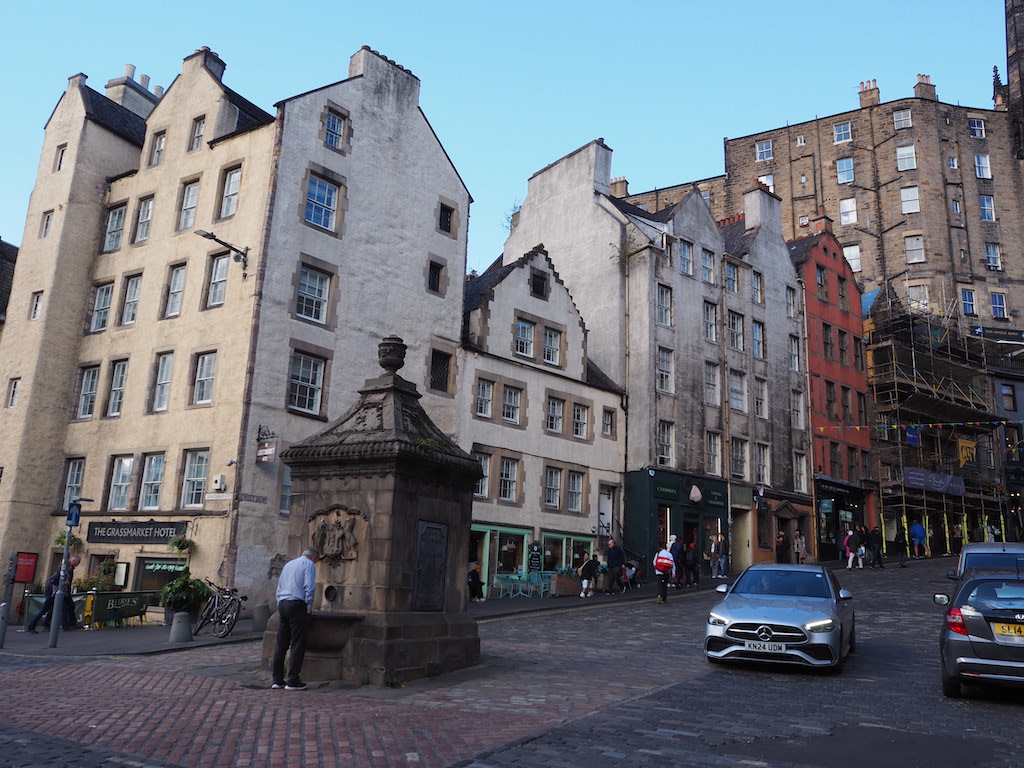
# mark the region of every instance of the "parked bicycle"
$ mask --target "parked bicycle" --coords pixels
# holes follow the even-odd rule
[[[209,623],[213,635],[219,638],[225,637],[231,632],[239,617],[241,610],[241,603],[248,598],[243,595],[239,595],[237,588],[228,588],[219,586],[207,579],[207,583],[212,588],[213,593],[200,615],[193,631],[194,636]]]

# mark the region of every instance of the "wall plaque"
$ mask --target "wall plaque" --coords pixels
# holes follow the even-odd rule
[[[442,611],[444,607],[445,577],[447,566],[447,556],[449,531],[447,525],[419,520],[417,529],[416,563],[412,611]]]

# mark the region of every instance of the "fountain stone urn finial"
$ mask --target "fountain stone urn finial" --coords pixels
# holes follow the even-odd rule
[[[403,367],[407,348],[402,338],[393,335],[384,338],[378,346],[378,358],[380,366],[390,375],[394,375]]]

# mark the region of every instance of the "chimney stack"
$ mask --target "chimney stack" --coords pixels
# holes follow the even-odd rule
[[[628,195],[628,182],[626,177],[616,177],[611,179],[611,196],[618,198],[624,197]]]
[[[929,75],[917,74],[917,83],[914,88],[914,93],[915,97],[928,100],[937,101],[936,87],[931,83],[931,79]]]
[[[878,105],[880,102],[880,94],[876,80],[870,79],[860,83],[860,89],[859,96],[861,108]]]

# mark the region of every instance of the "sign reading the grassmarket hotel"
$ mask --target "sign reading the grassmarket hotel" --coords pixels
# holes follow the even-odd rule
[[[186,532],[187,521],[177,522],[106,522],[94,521],[89,523],[87,537],[87,541],[94,543],[119,543],[134,544],[167,543],[173,536],[184,536]]]

